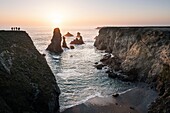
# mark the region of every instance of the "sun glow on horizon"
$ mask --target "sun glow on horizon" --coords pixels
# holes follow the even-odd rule
[[[59,14],[52,14],[48,16],[48,22],[50,22],[51,26],[54,27],[61,27],[62,25],[63,20],[63,16]]]
[[[96,26],[129,25],[170,25],[170,17],[169,13],[170,9],[169,4],[170,4],[170,0],[162,0],[164,1],[156,0],[141,0],[143,1],[135,0],[127,0],[122,2],[121,0],[108,0],[107,2],[103,0],[61,0],[63,1],[57,0],[29,0],[29,2],[25,2],[25,0],[11,0],[9,3],[9,0],[1,0],[0,8],[1,6],[0,14],[1,18],[0,19],[0,26],[39,26],[62,27],[70,27],[74,26],[78,27],[85,26]]]

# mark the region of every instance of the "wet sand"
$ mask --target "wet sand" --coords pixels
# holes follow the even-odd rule
[[[157,95],[158,94],[154,91],[150,89],[144,88],[135,88],[130,90],[129,90],[121,94],[117,97],[109,96],[111,97],[95,97],[91,99],[90,99],[84,103],[81,104],[67,109],[60,113],[147,113],[148,105],[156,99]]]

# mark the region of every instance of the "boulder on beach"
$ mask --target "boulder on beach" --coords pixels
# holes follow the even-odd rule
[[[68,32],[66,32],[68,33],[63,36],[70,37],[74,36],[74,35]]]
[[[61,35],[60,30],[59,28],[55,28],[53,34],[53,36],[51,40],[51,44],[47,47],[47,50],[51,51],[49,52],[62,53],[63,51],[63,49],[61,47],[61,43],[62,39]]]
[[[113,94],[112,97],[118,97],[120,95],[117,93],[115,94]]]

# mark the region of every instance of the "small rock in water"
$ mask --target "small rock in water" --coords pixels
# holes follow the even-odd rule
[[[94,66],[96,67],[96,68],[100,70],[105,66],[107,65],[102,64],[98,64]]]
[[[105,70],[109,68],[108,67],[104,67]]]
[[[98,64],[98,62],[93,63],[96,64]]]
[[[112,73],[111,69],[109,68],[108,68],[105,73]]]
[[[65,48],[69,49],[69,46],[68,48],[67,44],[65,40],[65,37],[63,35],[63,42],[62,47]]]
[[[68,33],[63,36],[70,37],[75,36],[69,32],[66,32]]]
[[[111,59],[111,54],[105,54],[101,60],[99,61],[103,62],[109,59],[110,57]]]
[[[75,47],[74,46],[70,46],[70,49],[74,49]]]
[[[112,95],[114,97],[118,97],[120,95],[117,93]]]
[[[108,77],[113,78],[113,79],[117,77],[118,75],[116,73],[110,72],[106,72],[108,73]]]
[[[47,54],[43,54],[41,55],[45,57],[46,55]]]

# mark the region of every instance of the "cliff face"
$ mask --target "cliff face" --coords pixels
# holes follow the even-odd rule
[[[100,29],[99,34],[96,38],[94,45],[97,49],[104,50],[106,50],[106,52],[111,53],[113,56],[106,59],[105,58],[103,63],[107,64],[110,68],[112,73],[114,71],[118,71],[122,73],[122,75],[125,75],[126,80],[133,80],[142,81],[146,82],[151,83],[155,86],[160,93],[160,96],[167,95],[163,98],[159,97],[161,101],[163,104],[165,99],[168,99],[165,106],[163,106],[168,108],[170,104],[170,94],[166,93],[169,91],[170,75],[170,67],[169,69],[170,63],[170,28],[166,28],[142,27],[115,27],[111,28],[107,27],[105,28]],[[160,108],[165,110],[169,110],[165,108]],[[150,110],[152,111],[154,107]],[[120,75],[115,75],[118,76]]]
[[[139,80],[146,79],[150,81],[160,74],[160,73],[163,68],[163,64],[165,64],[170,65],[170,31],[164,30],[160,28],[161,29],[147,28],[103,28],[99,31],[99,35],[96,38],[95,44],[94,45],[98,48],[96,49],[105,50],[113,54],[113,56],[119,59],[119,64],[114,64],[116,65],[120,65],[116,68],[121,69],[125,72],[129,72],[132,68],[137,70],[138,78]],[[112,68],[116,67],[113,64]]]
[[[54,76],[47,63],[45,59],[36,49],[31,39],[26,32],[22,31],[0,31],[0,102],[0,112],[7,113],[21,113],[25,112],[32,113],[53,113],[59,110],[59,104],[58,100],[59,98],[60,90],[57,84]]]

